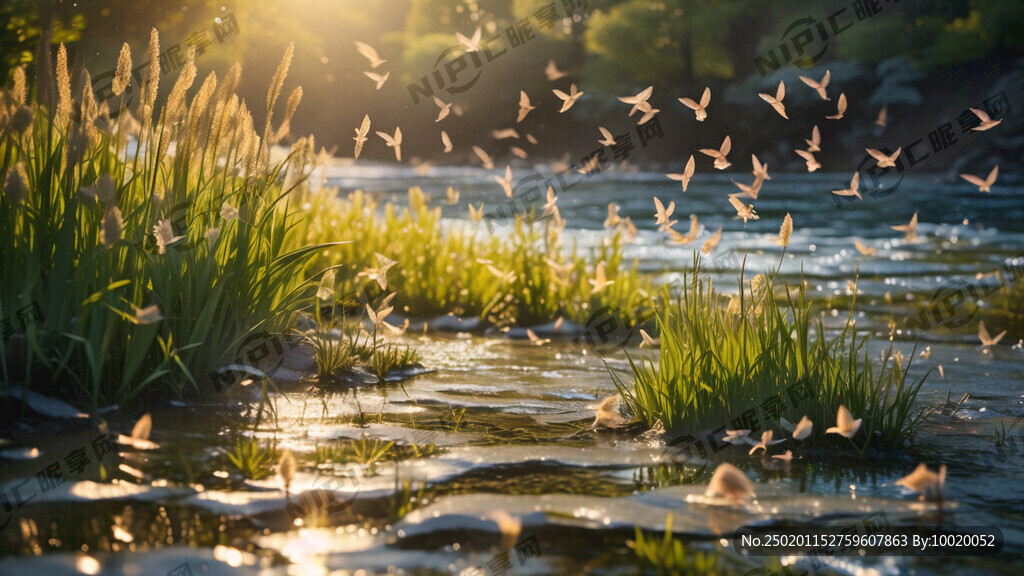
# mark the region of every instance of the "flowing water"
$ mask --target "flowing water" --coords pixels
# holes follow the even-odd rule
[[[103,456],[116,481],[101,481],[96,463],[45,490],[37,474],[72,449],[92,446],[93,429],[38,441],[40,456],[33,460],[4,460],[4,520],[0,574],[505,574],[554,574],[641,574],[628,544],[636,527],[662,531],[670,514],[673,530],[691,548],[719,556],[719,564],[743,574],[777,566],[770,557],[740,557],[727,537],[741,526],[789,522],[848,525],[879,516],[892,523],[1000,527],[1006,543],[999,557],[839,557],[811,566],[811,573],[1019,574],[1024,562],[1024,448],[1020,424],[1024,419],[1024,352],[1008,339],[985,354],[969,324],[959,331],[937,326],[922,335],[918,351],[930,346],[930,357],[915,359],[911,378],[942,364],[943,374],[932,373],[918,397],[919,408],[935,408],[907,453],[868,459],[809,454],[790,463],[750,456],[739,446],[716,453],[714,463],[667,448],[659,435],[591,431],[594,408],[615,389],[607,368],[625,368],[625,354],[612,348],[588,351],[569,338],[543,346],[504,336],[432,331],[403,337],[421,351],[427,371],[400,382],[355,385],[336,392],[285,380],[266,391],[277,411],[260,410],[260,387],[235,387],[225,396],[153,410],[155,451]],[[733,290],[744,259],[747,272],[778,267],[781,249],[773,243],[784,215],[791,212],[796,228],[781,268],[786,281],[805,279],[827,322],[842,323],[853,295],[848,282],[858,274],[857,326],[873,334],[872,353],[893,341],[909,355],[914,344],[903,322],[951,281],[996,283],[997,278],[974,279],[1024,255],[1024,187],[1007,177],[988,195],[926,176],[907,176],[891,195],[837,206],[828,190],[845,188],[843,174],[773,175],[756,203],[758,221],[734,221],[726,197],[736,190],[726,176],[697,175],[687,193],[659,174],[620,173],[591,178],[558,197],[567,230],[584,246],[602,242],[607,203],[615,201],[641,230],[626,255],[659,282],[677,283],[692,264],[694,249],[721,224],[725,229],[721,243],[706,263],[723,290]],[[420,185],[437,200],[451,183],[462,191],[461,208],[444,205],[444,215],[455,225],[466,220],[465,202],[499,206],[501,194],[487,173],[469,169],[434,169],[426,176],[386,169],[348,167],[332,171],[329,183],[402,203],[408,185]],[[287,499],[274,478],[248,482],[228,472],[224,454],[237,431],[254,428],[257,436],[293,451],[302,462]],[[755,482],[757,502],[743,507],[713,505],[701,497],[716,462],[734,462]],[[675,201],[683,229],[689,213],[699,214],[704,230],[699,242],[684,247],[667,244],[654,226],[653,196]],[[926,504],[893,483],[921,461],[949,466],[944,506]],[[409,449],[369,466],[314,461],[317,447],[371,448],[392,441]],[[920,240],[908,244],[888,226],[906,223],[918,211]],[[863,257],[852,247],[854,237],[879,250],[876,257]],[[956,308],[955,321],[970,318],[975,303]],[[124,464],[147,480],[136,480],[115,465]],[[519,532],[506,528],[512,517],[520,520]],[[995,436],[1005,428],[1007,439],[998,447]]]

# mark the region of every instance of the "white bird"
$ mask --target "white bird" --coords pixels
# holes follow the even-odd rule
[[[713,235],[706,239],[702,247],[702,253],[706,255],[710,254],[717,246],[720,240],[722,233],[723,228],[719,225],[717,232]]]
[[[971,108],[971,112],[975,114],[981,121],[981,125],[971,128],[975,131],[985,131],[990,129],[1001,123],[1002,119],[993,121],[985,111],[983,110]]]
[[[360,53],[369,60],[371,67],[375,68],[388,61],[380,58],[376,50],[366,43],[355,41],[354,43]]]
[[[464,52],[470,53],[479,51],[481,47],[480,46],[482,34],[482,29],[478,25],[471,39],[456,31],[456,37]]]
[[[890,226],[895,231],[905,232],[904,241],[911,241],[915,239],[917,235],[918,218],[918,214],[916,211],[908,224],[904,225]]]
[[[478,146],[474,145],[472,148],[474,152],[481,160],[485,169],[488,170],[494,170],[494,165],[493,160],[483,149]]]
[[[743,472],[729,463],[722,463],[715,470],[704,495],[711,497],[721,497],[736,502],[747,500],[755,497],[753,485]]]
[[[615,139],[611,132],[602,126],[599,126],[598,129],[602,135],[602,139],[597,141],[604,146],[613,146],[617,143]]]
[[[443,119],[448,116],[451,110],[452,104],[450,103],[446,103],[438,97],[434,95],[433,99],[435,103],[439,108],[439,113],[435,121],[435,122],[439,122]]]
[[[773,430],[767,430],[762,433],[760,442],[755,444],[753,448],[747,453],[752,456],[758,449],[763,450],[766,454],[768,446],[777,444],[785,441],[785,439],[773,440],[774,433]]]
[[[557,198],[555,194],[552,186],[549,186],[547,190],[546,197],[546,202],[543,207],[545,216],[552,214],[556,208]]]
[[[661,226],[660,231],[672,226],[677,221],[670,221],[670,218],[675,208],[675,204],[673,200],[666,208],[657,196],[653,198],[656,208],[656,224]]]
[[[990,172],[987,178],[984,180],[976,176],[968,174],[960,174],[961,178],[978,187],[980,192],[991,193],[991,187],[995,182],[998,175],[998,165],[996,165]]]
[[[748,436],[750,431],[749,429],[739,430],[732,430],[726,429],[726,436],[722,437],[722,441],[735,445],[752,444],[753,442]]]
[[[567,73],[559,70],[554,60],[549,60],[545,68],[545,74],[548,80],[553,82],[563,77],[567,76]]]
[[[390,75],[390,71],[382,76],[373,72],[365,71],[364,73],[367,77],[376,82],[376,89],[380,90],[389,77]]]
[[[806,167],[808,172],[813,172],[822,167],[822,165],[815,159],[814,155],[810,151],[800,150],[795,150],[796,153],[803,158],[806,162]]]
[[[513,128],[507,128],[503,129],[492,130],[492,137],[497,140],[512,138],[515,139],[519,139],[519,135],[517,131]]]
[[[618,214],[619,205],[613,202],[608,204],[607,209],[608,214],[606,219],[603,224],[604,228],[612,228],[618,225],[622,221]]]
[[[653,86],[650,86],[633,96],[623,97],[617,97],[621,102],[634,105],[633,106],[629,114],[630,118],[638,110],[640,110],[640,104],[648,102],[647,101],[653,93]]]
[[[745,224],[749,219],[756,220],[760,218],[753,209],[753,205],[745,206],[743,202],[734,197],[730,197],[729,200],[730,204],[737,210],[737,218],[742,218]]]
[[[587,280],[592,287],[591,294],[596,294],[604,290],[608,286],[615,282],[607,280],[606,272],[604,262],[602,261],[596,266],[593,279]]]
[[[533,344],[538,346],[546,344],[551,342],[551,339],[543,339],[539,338],[535,332],[531,329],[527,329],[527,335],[529,339]]]
[[[819,128],[816,124],[812,130],[812,136],[810,140],[805,139],[805,141],[808,145],[808,152],[820,152],[820,144],[821,140]]]
[[[830,72],[828,69],[820,81],[816,81],[808,77],[803,76],[799,76],[799,79],[807,85],[815,90],[823,100],[830,100],[827,95],[826,89],[830,80]]]
[[[865,256],[871,257],[876,256],[878,252],[877,248],[870,247],[864,244],[858,239],[854,239],[853,241],[856,249],[859,253]]]
[[[364,144],[367,140],[367,134],[368,134],[371,122],[369,116],[365,115],[360,127],[355,129],[356,134],[355,141],[354,157],[357,159],[360,154]]]
[[[510,147],[510,152],[521,159],[525,159],[529,156],[527,152],[521,148],[516,146]]]
[[[762,179],[755,178],[754,182],[749,186],[733,180],[731,181],[741,190],[741,194],[737,194],[734,196],[741,196],[745,195],[757,200],[763,181]]]
[[[645,114],[638,120],[637,125],[642,125],[646,123],[658,113],[660,112],[660,109],[652,108],[648,102],[642,102],[637,105],[637,108],[641,111]]]
[[[444,146],[444,153],[449,153],[452,151],[453,147],[452,141],[446,131],[442,130],[441,133],[441,139]]]
[[[519,105],[519,110],[517,119],[517,123],[522,122],[530,111],[531,111],[537,107],[532,105],[526,92],[521,90]]]
[[[670,225],[664,228],[668,233],[671,240],[676,244],[683,245],[688,244],[696,240],[699,235],[700,227],[698,217],[694,214],[690,214],[690,226],[688,231],[685,235],[671,228]]]
[[[979,327],[978,336],[982,344],[985,349],[998,344],[1008,331],[1005,330],[994,337],[990,336],[984,324],[984,321],[979,321]]]
[[[756,179],[761,180],[772,180],[767,171],[768,167],[767,164],[762,164],[756,156],[757,155],[752,154],[752,172]]]
[[[693,155],[691,155],[686,165],[683,173],[675,173],[667,174],[668,178],[682,182],[682,188],[684,192],[687,190],[688,184],[694,173],[695,169],[695,161]]]
[[[785,95],[785,86],[783,81],[780,81],[775,96],[765,93],[759,93],[760,98],[768,103],[784,118],[788,119],[783,102],[782,102]]]
[[[401,162],[401,152],[402,136],[400,128],[396,127],[394,136],[389,135],[385,132],[379,131],[375,133],[384,140],[388,147],[394,148],[396,161]]]
[[[459,200],[460,194],[458,190],[451,186],[446,188],[446,195],[448,203],[451,205],[457,204]]]
[[[802,441],[812,434],[813,424],[812,422],[805,414],[796,426],[794,425],[784,418],[780,418],[780,423],[783,428],[790,432],[793,439]]]
[[[827,119],[831,119],[836,120],[843,118],[847,107],[847,100],[845,96],[845,93],[841,93],[838,101],[837,108],[837,114],[835,115],[826,116]]]
[[[696,120],[702,122],[707,118],[707,114],[706,107],[709,105],[711,97],[711,92],[709,87],[706,87],[702,95],[699,103],[689,98],[679,98],[679,101],[689,108],[695,111]]]
[[[855,172],[850,182],[850,186],[848,189],[838,190],[831,190],[832,194],[848,197],[851,196],[855,196],[859,199],[863,200],[862,196],[859,191],[859,172]]]
[[[512,175],[510,166],[507,165],[505,173],[503,178],[496,176],[493,177],[495,181],[499,183],[502,187],[507,197],[511,198],[513,196],[512,185]]]
[[[837,426],[826,429],[826,434],[837,433],[851,440],[855,436],[861,425],[863,419],[853,419],[849,411],[841,404],[837,412]]]
[[[723,170],[731,166],[726,157],[731,149],[731,140],[729,136],[726,136],[719,150],[711,149],[700,149],[700,152],[708,156],[715,158],[714,166],[716,169]]]
[[[902,150],[900,146],[893,155],[886,155],[883,151],[875,149],[866,149],[867,153],[877,161],[877,165],[879,168],[894,167],[896,166],[895,161],[901,153]]]
[[[560,99],[564,101],[559,112],[563,113],[571,108],[573,105],[584,93],[579,91],[578,90],[575,84],[571,84],[569,95],[562,91],[556,89],[551,91]]]
[[[938,473],[930,471],[925,463],[920,463],[917,467],[911,474],[896,481],[895,484],[905,487],[914,492],[921,493],[921,500],[941,500],[943,492],[946,475],[946,467],[944,464],[939,467]]]

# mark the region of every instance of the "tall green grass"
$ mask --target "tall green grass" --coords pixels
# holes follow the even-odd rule
[[[452,313],[462,316],[477,316],[493,325],[529,325],[553,320],[559,316],[582,322],[594,311],[609,305],[621,310],[634,310],[649,304],[646,282],[623,259],[623,241],[619,232],[612,232],[605,243],[586,254],[564,243],[561,226],[553,218],[540,218],[531,213],[516,216],[505,229],[492,234],[485,233],[481,221],[464,226],[442,224],[440,206],[431,206],[430,198],[416,186],[408,191],[408,206],[401,208],[389,203],[382,207],[360,190],[338,199],[336,191],[328,189],[304,194],[302,201],[308,224],[292,231],[291,246],[326,242],[339,238],[339,229],[353,243],[332,247],[318,254],[306,270],[312,271],[339,265],[338,278],[341,293],[358,294],[360,289],[360,272],[377,266],[376,253],[399,262],[388,274],[388,291],[396,291],[396,311],[421,318]],[[596,264],[603,262],[608,279],[615,282],[597,293],[591,293]]]
[[[5,183],[0,206],[0,263],[0,317],[6,318],[23,307],[38,304],[43,319],[5,340],[0,352],[4,383],[23,381],[38,390],[77,398],[92,405],[128,402],[158,385],[178,392],[207,389],[210,372],[234,360],[241,342],[253,332],[283,333],[315,291],[304,274],[320,246],[290,246],[284,241],[299,217],[291,197],[307,179],[313,155],[313,137],[298,139],[282,162],[271,162],[269,146],[284,136],[270,124],[292,59],[290,47],[273,79],[265,105],[266,124],[257,128],[247,105],[234,94],[242,71],[237,65],[222,79],[211,73],[189,99],[196,76],[192,53],[162,107],[157,104],[160,44],[154,30],[147,55],[150,65],[148,80],[140,89],[139,106],[131,111],[115,97],[116,114],[95,102],[87,72],[77,71],[74,91],[63,45],[59,50],[56,70],[39,70],[39,94],[57,93],[56,104],[32,102],[22,72],[16,72],[13,89],[3,93],[0,123],[0,175]],[[297,107],[300,88],[289,98],[282,125],[286,125]],[[123,55],[118,70],[132,68]]]
[[[734,422],[750,410],[761,411],[763,424],[779,431],[776,418],[783,417],[794,423],[806,414],[814,423],[812,440],[824,440],[826,427],[834,426],[839,405],[845,405],[855,418],[864,418],[860,431],[853,440],[858,450],[864,451],[876,435],[883,446],[898,447],[912,436],[920,414],[912,406],[927,374],[915,383],[906,381],[909,361],[904,366],[903,355],[890,346],[877,363],[868,355],[867,338],[857,333],[852,310],[840,332],[830,337],[819,318],[812,313],[802,284],[793,292],[787,285],[777,294],[773,274],[759,275],[747,282],[740,278],[739,295],[730,299],[716,292],[710,280],[700,275],[700,258],[695,256],[694,271],[686,277],[678,298],[664,290],[656,317],[660,333],[659,355],[630,362],[634,383],[630,388],[613,372],[613,376],[626,402],[647,425],[663,424],[668,430],[683,431],[735,426]]]

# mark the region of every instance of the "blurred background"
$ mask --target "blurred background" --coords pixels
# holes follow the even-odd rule
[[[9,0],[0,6],[4,27],[0,29],[0,75],[9,81],[13,66],[31,65],[45,29],[52,29],[50,42],[67,44],[72,62],[89,69],[101,98],[123,41],[131,45],[135,66],[142,65],[151,27],[160,31],[163,75],[161,94],[165,97],[190,46],[197,46],[199,78],[214,70],[221,78],[235,60],[244,66],[240,89],[260,124],[267,85],[288,43],[297,48],[287,84],[304,87],[304,99],[291,131],[296,136],[314,132],[319,145],[351,157],[353,130],[368,113],[376,130],[404,129],[404,158],[460,165],[476,162],[470,147],[476,143],[505,162],[512,145],[529,152],[531,161],[584,156],[596,146],[598,124],[619,135],[635,128],[616,96],[633,95],[651,84],[665,140],[629,160],[652,169],[679,166],[697,148],[716,147],[730,133],[736,158],[755,152],[776,171],[803,171],[803,163],[791,150],[803,146],[810,122],[787,122],[755,96],[786,80],[791,117],[834,115],[838,93],[845,93],[850,103],[845,122],[819,121],[825,143],[819,157],[826,171],[853,171],[864,155],[863,147],[894,149],[920,140],[917,156],[942,147],[941,127],[948,122],[955,134],[973,141],[938,160],[924,162],[914,171],[955,173],[1000,163],[1005,174],[1019,169],[1024,149],[1020,117],[1024,38],[1024,5],[1016,0],[824,0],[820,2],[733,0],[255,0],[230,4],[208,1],[105,0],[100,2]],[[1007,120],[999,131],[964,133],[958,119],[968,107],[983,108],[987,104]],[[711,115],[701,126],[677,98],[698,98],[706,85],[713,91]],[[445,50],[457,46],[456,32],[470,37],[479,25],[486,51],[467,55]],[[561,114],[552,87],[566,91],[575,82],[586,94],[567,114]],[[818,78],[831,71],[828,103],[797,79],[798,74]],[[438,126],[431,94],[456,104],[456,114]],[[355,49],[355,40],[372,45],[387,62],[374,69]],[[370,140],[363,158],[391,162],[394,154],[379,141]],[[515,123],[520,89],[538,106],[521,125]],[[438,134],[441,126],[451,135],[456,151],[444,156]],[[569,76],[550,82],[544,72],[550,59]],[[492,130],[517,127],[519,138],[494,139]],[[364,71],[390,75],[379,92]],[[883,106],[889,119],[885,130],[874,124]]]

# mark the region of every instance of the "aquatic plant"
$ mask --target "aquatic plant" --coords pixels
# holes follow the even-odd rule
[[[271,446],[261,444],[257,438],[239,438],[232,449],[228,451],[227,456],[228,460],[245,478],[253,480],[261,480],[274,474],[279,457],[276,449]]]
[[[824,442],[824,433],[842,405],[864,422],[853,442],[863,452],[876,436],[884,447],[899,447],[912,436],[921,414],[913,411],[913,403],[927,374],[915,383],[906,381],[910,363],[903,364],[903,355],[889,347],[877,367],[866,351],[867,338],[858,335],[851,311],[839,333],[829,338],[820,319],[813,320],[802,283],[794,296],[787,285],[781,297],[776,297],[774,274],[758,275],[745,284],[741,274],[739,294],[728,299],[715,291],[710,280],[700,275],[700,257],[695,255],[694,271],[685,278],[680,296],[674,298],[665,287],[656,317],[660,331],[659,356],[630,361],[634,385],[626,386],[614,371],[612,377],[632,411],[650,427],[659,422],[672,431],[745,427],[734,423],[745,414],[763,413],[763,421],[769,428],[781,417],[795,422],[805,415],[818,424],[812,437]]]
[[[333,266],[338,266],[339,302],[362,306],[368,288],[360,283],[361,276],[378,268],[377,253],[397,262],[380,287],[397,293],[395,308],[409,315],[426,317],[450,314],[479,317],[497,326],[514,324],[527,325],[550,321],[560,316],[583,323],[592,311],[608,305],[632,313],[650,304],[644,280],[623,261],[621,232],[616,231],[586,259],[575,247],[564,249],[562,234],[563,221],[537,217],[532,212],[515,216],[499,233],[484,234],[480,220],[464,225],[442,225],[440,206],[430,206],[430,198],[418,187],[408,190],[408,206],[401,208],[389,203],[382,207],[360,190],[339,199],[335,190],[325,189],[304,193],[301,199],[305,225],[290,232],[288,245],[297,246],[340,239],[338,229],[353,243],[330,247],[318,254],[305,270],[311,272]],[[591,282],[600,262],[610,282],[605,290],[594,291]]]
[[[666,519],[664,535],[660,538],[655,535],[646,536],[639,526],[635,530],[635,539],[627,542],[639,561],[660,576],[679,576],[717,574],[722,572],[716,569],[718,562],[717,556],[699,551],[687,550],[682,541],[675,538],[672,533],[673,515],[669,514]]]
[[[291,47],[273,79],[265,108],[266,125],[257,128],[248,106],[234,94],[242,71],[237,65],[222,78],[209,74],[189,101],[186,95],[196,79],[193,50],[162,108],[157,108],[160,42],[154,29],[148,53],[149,71],[134,118],[121,97],[116,111],[96,104],[86,72],[72,92],[65,58],[58,58],[57,70],[39,69],[40,82],[60,81],[60,97],[54,112],[27,100],[25,87],[0,95],[4,112],[15,109],[19,122],[0,122],[0,180],[5,182],[0,203],[0,267],[7,272],[0,279],[0,315],[6,319],[17,311],[34,310],[34,320],[0,348],[0,368],[5,382],[25,381],[35,389],[56,394],[68,391],[91,404],[128,402],[159,384],[177,393],[208,390],[212,371],[236,361],[242,345],[255,333],[283,333],[312,294],[304,272],[321,246],[293,246],[283,241],[299,215],[290,197],[308,178],[313,148],[313,137],[299,138],[279,163],[271,161],[269,145],[278,131],[269,123],[287,76]]]

